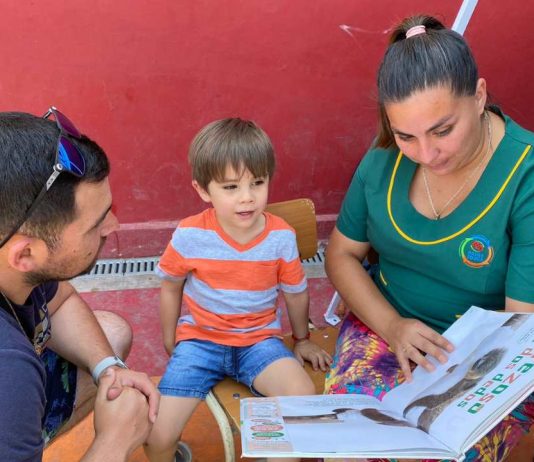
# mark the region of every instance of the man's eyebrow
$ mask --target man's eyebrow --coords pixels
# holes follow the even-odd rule
[[[440,127],[449,121],[453,116],[451,115],[447,115],[439,120],[425,132],[427,133],[431,132],[434,130]],[[407,136],[413,136],[410,134],[404,133],[398,130],[391,126],[391,130],[396,134]]]
[[[110,204],[110,205],[105,211],[99,218],[91,229],[93,229],[100,225],[105,219],[108,214],[111,210],[112,208],[112,204]]]

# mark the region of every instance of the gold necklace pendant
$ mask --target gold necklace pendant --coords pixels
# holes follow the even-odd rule
[[[484,113],[484,118],[488,126],[488,146],[484,154],[479,162],[456,191],[441,208],[442,209],[438,212],[434,204],[431,193],[426,173],[426,169],[422,166],[422,173],[425,190],[428,201],[436,221],[441,219],[441,215],[454,200],[460,194],[482,166],[492,149],[492,127],[490,118],[486,110]]]

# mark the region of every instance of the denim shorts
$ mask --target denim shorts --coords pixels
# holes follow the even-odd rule
[[[244,347],[238,347],[222,345],[208,341],[192,339],[179,342],[175,348],[159,385],[159,390],[163,395],[181,397],[191,397],[203,399],[213,387],[227,376],[248,386],[254,395],[260,395],[252,386],[253,381],[265,368],[275,361],[282,358],[294,358],[293,353],[284,345],[283,341],[277,338],[268,338],[256,344]]]

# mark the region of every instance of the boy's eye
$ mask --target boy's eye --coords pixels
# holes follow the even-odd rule
[[[228,190],[233,190],[237,188],[237,185],[233,184],[227,184],[229,185],[225,185],[224,184],[223,189]]]
[[[261,185],[265,183],[265,180],[263,179],[256,179],[253,183],[253,185],[257,186]]]

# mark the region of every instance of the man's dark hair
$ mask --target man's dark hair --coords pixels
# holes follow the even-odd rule
[[[0,115],[0,239],[7,235],[30,207],[52,172],[60,133],[54,121],[47,120],[25,113],[5,112]],[[76,218],[75,193],[77,185],[81,182],[97,183],[109,176],[110,168],[106,154],[95,142],[83,135],[80,139],[68,138],[76,146],[85,158],[86,172],[82,179],[65,172],[61,173],[32,214],[20,228],[19,233],[42,239],[51,249],[57,244],[62,229]]]
[[[419,15],[407,18],[398,25],[390,36],[390,43],[378,71],[377,78],[380,122],[376,142],[377,146],[386,148],[395,144],[394,138],[390,128],[384,104],[400,102],[418,91],[442,86],[450,88],[454,96],[469,96],[475,94],[478,80],[478,69],[470,48],[463,37],[456,32],[446,28],[440,21],[430,16]],[[426,32],[406,39],[406,32],[415,26],[424,26]]]

